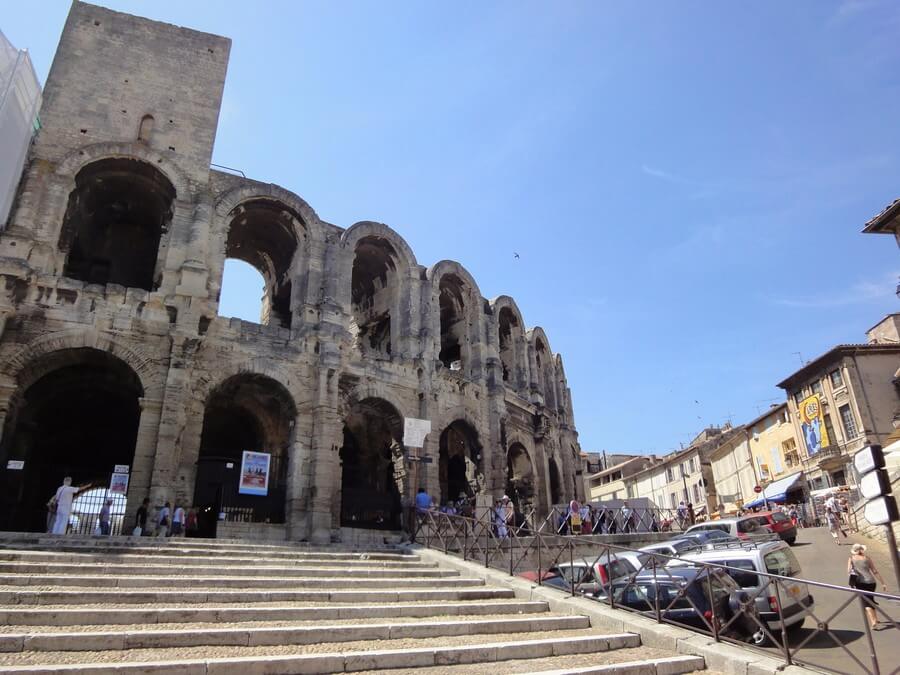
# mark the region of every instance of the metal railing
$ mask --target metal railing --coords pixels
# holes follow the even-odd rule
[[[700,520],[691,518],[689,513],[677,509],[655,508],[632,508],[625,512],[622,508],[605,507],[593,505],[587,521],[589,525],[581,528],[573,534],[625,534],[641,532],[682,532]],[[543,533],[572,534],[570,525],[568,507],[552,506],[548,514],[541,520],[536,530]],[[530,516],[533,521],[538,518],[533,510]]]
[[[716,597],[722,590],[721,571],[740,580],[748,569],[643,551],[627,547],[529,529],[499,527],[487,518],[477,519],[431,511],[411,514],[413,542],[513,575],[522,575],[540,585],[556,586],[562,594],[588,597],[612,608],[635,612],[665,623],[689,627],[718,641],[733,642],[780,657],[786,665],[801,664],[838,672],[875,674],[900,673],[900,626],[878,602],[898,604],[900,595],[872,592],[753,569],[755,585],[748,589],[731,582],[729,600],[726,604]],[[625,553],[641,556],[637,565],[630,563],[624,576],[616,576],[613,565]],[[881,629],[874,632],[865,613],[870,607],[882,621]],[[830,609],[820,609],[814,602],[816,595],[829,598]],[[674,596],[664,601],[660,599],[662,585],[674,589]],[[749,548],[758,544],[744,542],[735,546]],[[824,663],[815,655],[824,654]],[[861,635],[866,639],[859,649]]]

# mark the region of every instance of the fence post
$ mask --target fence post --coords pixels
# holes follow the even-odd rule
[[[785,661],[787,665],[791,665],[792,661],[790,651],[790,647],[788,643],[785,623],[783,613],[783,606],[779,586],[779,580],[775,579],[770,581],[775,587],[776,600],[778,608],[778,614],[781,625],[781,632],[782,650],[784,653]]]
[[[468,532],[469,525],[468,520],[464,520],[463,523],[464,534],[463,547],[463,560],[467,561]]]
[[[484,546],[485,554],[485,567],[488,568],[489,566],[489,555],[488,551],[490,530],[489,526],[485,528],[485,542]]]
[[[863,622],[865,629],[873,670],[873,675],[880,675],[880,670],[876,650],[870,628],[868,619],[865,612],[866,602],[864,596],[860,594],[857,594],[860,604]]]
[[[659,623],[661,623],[661,613],[659,603],[659,587],[657,581],[657,568],[656,561],[655,557],[652,557],[653,570],[654,580],[654,589],[655,609],[657,621]]]
[[[537,541],[538,568],[538,585],[542,585],[542,554],[541,550],[542,544],[542,539],[540,533],[536,533]]]
[[[712,622],[713,635],[716,642],[720,642],[719,633],[719,622],[717,614],[717,610],[712,590],[711,577],[711,567],[706,567],[706,580],[708,601],[712,610]]]
[[[573,544],[569,541],[567,541],[566,544],[569,550],[570,556],[570,569],[571,580],[570,584],[571,588],[571,594],[574,598],[576,594],[575,587],[575,579]]]
[[[513,537],[509,535],[508,539],[509,549],[510,554],[509,555],[509,572],[510,576],[514,576],[514,562],[513,541]]]

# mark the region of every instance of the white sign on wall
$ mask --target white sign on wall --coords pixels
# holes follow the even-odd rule
[[[113,473],[121,474],[125,474],[129,473],[129,465],[115,465]]]
[[[6,469],[11,470],[23,470],[25,464],[24,460],[8,460]]]
[[[431,421],[422,419],[410,418],[404,418],[404,425],[403,444],[408,447],[419,448],[423,447],[425,438],[431,430]]]

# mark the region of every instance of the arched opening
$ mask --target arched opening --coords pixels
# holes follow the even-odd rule
[[[405,475],[402,440],[403,420],[396,408],[382,399],[368,398],[354,404],[344,421],[343,442],[339,455],[341,462],[341,526],[383,529],[400,529],[401,497]]]
[[[369,236],[361,239],[356,246],[351,278],[351,294],[352,316],[351,332],[355,337],[358,346],[364,354],[390,356],[392,349],[392,313],[397,303],[397,255],[392,245],[384,238]]]
[[[455,274],[445,274],[439,282],[440,340],[440,348],[439,359],[444,366],[452,370],[461,370],[464,356],[463,347],[466,341],[467,331],[465,296],[465,284]]]
[[[556,410],[556,402],[555,387],[553,381],[553,366],[551,356],[549,351],[542,339],[538,338],[535,344],[536,363],[538,372],[538,383],[542,390],[545,407],[551,410]]]
[[[462,494],[471,497],[480,491],[483,480],[480,469],[482,447],[478,439],[478,432],[465,420],[456,420],[443,430],[439,443],[439,477],[441,496],[441,504],[451,501],[456,501]]]
[[[524,446],[520,443],[515,443],[510,446],[507,455],[507,486],[506,493],[514,503],[518,519],[519,515],[529,513],[534,503],[535,492],[534,477],[534,468],[528,453]]]
[[[199,536],[214,537],[220,514],[224,514],[226,520],[268,523],[284,523],[289,454],[296,415],[296,409],[291,395],[281,384],[266,376],[246,373],[229,377],[209,394],[205,407],[194,494],[194,505],[198,508]],[[268,456],[267,485],[260,488],[250,486],[241,473],[245,451]]]
[[[240,260],[252,266],[262,275],[264,284],[259,323],[290,328],[292,319],[292,279],[294,275],[295,256],[299,247],[298,234],[305,232],[302,219],[292,210],[280,202],[267,199],[257,199],[241,203],[231,212],[225,254],[226,258]]]
[[[264,310],[266,294],[266,281],[256,268],[242,260],[232,259],[227,259],[224,266],[222,286],[219,303],[218,314],[224,317],[231,317],[254,323],[264,323]]]
[[[0,525],[4,530],[45,532],[48,528],[46,505],[66,476],[71,476],[75,485],[92,484],[104,489],[98,500],[103,499],[116,465],[132,466],[140,416],[139,400],[144,394],[139,378],[127,364],[106,352],[89,348],[76,348],[55,352],[45,357],[30,371],[42,374],[16,394],[6,422],[0,454],[0,466],[4,467],[0,508]],[[73,509],[70,523],[74,531],[91,534],[100,506],[92,510],[85,507],[80,514]],[[21,470],[8,470],[8,460],[23,461]]]
[[[138,135],[138,141],[145,143],[149,143],[154,124],[154,119],[152,115],[147,114],[142,117],[140,124]]]
[[[168,230],[173,214],[174,187],[161,172],[149,164],[138,160],[118,158],[98,161],[86,166],[76,175],[75,188],[70,195],[61,233],[60,249],[67,252],[63,275],[93,284],[118,284],[150,291],[159,285],[157,271],[161,236]]]
[[[517,318],[512,310],[508,307],[501,307],[498,318],[499,344],[500,357],[502,365],[502,381],[515,385],[517,381],[516,365],[517,361],[517,353],[516,336],[521,329]]]
[[[562,494],[560,474],[555,459],[551,457],[548,462],[549,476],[550,497],[551,505],[558,505],[562,503]]]

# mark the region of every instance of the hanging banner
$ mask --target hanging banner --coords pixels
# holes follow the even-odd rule
[[[126,496],[129,482],[129,473],[113,473],[110,480],[109,493],[111,495],[116,494]]]
[[[423,447],[425,438],[431,430],[431,420],[411,418],[404,418],[404,428],[403,443],[406,447],[419,448]]]
[[[799,405],[801,428],[809,457],[813,456],[823,448],[829,446],[832,442],[828,435],[823,419],[821,402],[818,394],[813,394],[802,400]]]
[[[270,462],[271,455],[267,453],[245,451],[243,452],[238,491],[241,494],[266,496],[268,489]]]

